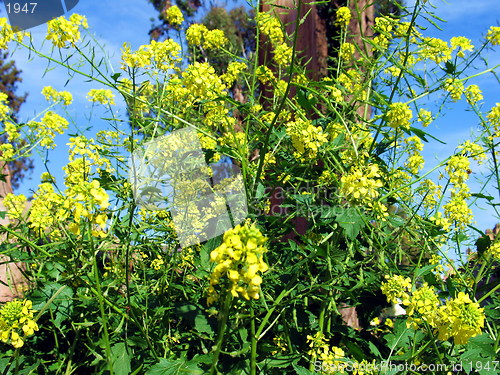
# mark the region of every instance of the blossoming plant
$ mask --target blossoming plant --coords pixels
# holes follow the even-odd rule
[[[378,15],[370,32],[354,39],[349,25],[358,21],[358,15],[350,7],[335,8],[332,23],[338,30],[326,75],[313,80],[297,50],[302,20],[292,22],[294,32],[287,33],[276,9],[255,13],[256,51],[237,55],[223,31],[203,24],[187,24],[180,7],[171,4],[161,15],[180,38],[154,41],[135,49],[125,42],[116,67],[95,44],[85,16],[74,14],[49,21],[45,43],[52,46],[52,54],[42,52],[40,39],[13,31],[5,20],[0,21],[0,49],[21,48],[87,81],[88,119],[98,115],[103,126],[96,130],[72,121],[73,95],[50,81],[40,94],[48,101],[36,117],[17,122],[9,111],[7,95],[0,94],[0,117],[5,144],[0,145],[0,160],[6,163],[37,152],[50,160],[54,148],[66,150],[68,157],[60,178],[49,167],[29,199],[19,194],[7,194],[2,201],[9,224],[0,228],[4,261],[19,266],[27,283],[23,296],[0,306],[0,363],[5,373],[190,374],[309,374],[313,373],[416,374],[414,367],[382,368],[382,363],[398,365],[440,364],[443,374],[459,365],[468,374],[497,374],[500,335],[498,330],[500,237],[475,226],[473,206],[497,211],[499,197],[487,192],[500,189],[497,142],[500,138],[500,103],[488,107],[476,77],[496,77],[498,66],[481,66],[484,50],[500,45],[500,27],[484,30],[484,40],[471,41],[462,35],[443,41],[418,24],[432,16],[429,2],[417,1],[415,6],[402,9],[399,15]],[[452,154],[435,161],[423,152],[440,142],[432,123],[459,102],[477,116],[475,134],[457,144]],[[225,162],[240,170],[249,216],[233,224],[224,234],[209,238],[206,227],[220,225],[222,212],[234,210],[230,196],[235,187],[219,167]],[[185,127],[195,131],[201,148],[197,158],[179,154],[179,148],[157,147],[157,159],[146,152],[148,144]],[[128,178],[133,166],[126,159],[144,148],[143,157],[151,157],[150,176],[139,186]],[[179,223],[182,217],[191,223],[190,246],[181,247]],[[169,199],[182,199],[186,204],[182,211],[171,206]],[[168,183],[173,170],[182,179]],[[61,134],[68,134],[69,143],[60,145]],[[211,196],[218,197],[201,206],[197,202]],[[27,141],[14,148],[19,137]],[[171,163],[182,155],[183,163]]]

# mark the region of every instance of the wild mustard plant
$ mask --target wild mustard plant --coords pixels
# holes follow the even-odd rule
[[[420,4],[413,13],[401,18],[382,14],[374,20],[373,37],[364,36],[360,45],[348,32],[356,16],[347,6],[336,9],[331,21],[340,29],[334,62],[317,82],[310,79],[298,55],[296,36],[287,34],[275,12],[258,12],[254,22],[270,57],[263,66],[258,50],[241,56],[231,55],[230,35],[201,23],[188,25],[180,8],[170,5],[162,15],[181,39],[154,40],[134,50],[124,43],[117,72],[112,75],[95,60],[91,72],[73,70],[97,81],[88,91],[87,100],[109,107],[122,96],[128,107],[122,119],[117,105],[105,120],[110,124],[92,139],[57,113],[54,104],[70,105],[72,94],[47,86],[42,93],[52,107],[26,124],[13,120],[6,96],[0,96],[0,117],[6,142],[0,146],[1,160],[8,162],[34,149],[45,152],[55,146],[54,136],[70,131],[69,158],[60,183],[47,173],[33,194],[29,211],[24,215],[26,196],[9,194],[3,202],[13,223],[1,229],[11,242],[4,249],[12,262],[27,262],[23,272],[30,282],[28,293],[44,321],[33,345],[25,346],[25,361],[40,372],[75,371],[102,373],[164,371],[185,367],[194,373],[285,373],[313,371],[316,360],[325,365],[351,363],[354,373],[362,373],[363,364],[402,358],[413,363],[425,360],[448,364],[474,357],[474,344],[498,352],[498,333],[493,323],[498,287],[488,281],[498,261],[497,241],[483,238],[474,246],[472,202],[497,201],[472,185],[471,174],[492,166],[492,180],[496,179],[496,143],[500,130],[500,103],[485,112],[481,104],[490,99],[464,67],[474,65],[481,47],[499,45],[497,27],[490,28],[482,42],[459,36],[444,41],[418,26]],[[459,101],[474,110],[481,125],[478,136],[458,143],[455,153],[439,161],[424,160],[423,150],[432,148],[433,121],[448,107]],[[230,205],[234,181],[222,177],[217,167],[227,161],[240,170],[250,214],[220,236],[181,249],[180,236],[195,242],[205,235],[207,222],[216,227]],[[86,53],[81,32],[88,27],[82,15],[50,21],[47,36],[67,63],[69,56]],[[141,156],[161,178],[151,178],[142,187],[127,181],[127,154],[145,148]],[[147,205],[136,199],[136,194],[170,195],[184,202],[184,210],[159,210],[154,199]],[[7,343],[17,347],[36,330],[32,312],[25,329],[2,327]],[[162,137],[184,128],[194,129],[200,152],[177,162],[189,142],[181,137]],[[35,40],[27,44],[1,20],[0,46],[16,43],[34,52]],[[473,261],[454,266],[445,252],[447,246],[460,253],[469,246]],[[380,289],[392,307],[373,306]],[[180,232],[178,220],[188,220],[192,226],[191,233]],[[31,145],[12,146],[24,134]],[[198,203],[211,194],[217,196],[208,205]],[[356,319],[346,318],[348,309],[356,309]],[[404,315],[393,320],[393,309]],[[157,186],[169,185],[167,194]],[[216,59],[222,56],[229,62],[222,64]],[[222,179],[216,187],[209,182]]]

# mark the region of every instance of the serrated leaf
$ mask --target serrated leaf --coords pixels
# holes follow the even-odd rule
[[[312,372],[305,368],[301,366],[295,365],[294,363],[293,367],[297,375],[310,375],[318,373],[316,372]]]
[[[214,331],[208,320],[207,316],[203,313],[199,311],[195,318],[195,327],[198,332],[202,333],[206,333],[210,335],[214,335]]]
[[[127,350],[125,343],[121,342],[116,344],[111,347],[111,353],[113,369],[115,374],[120,375],[126,375],[130,374],[131,370],[131,357]]]
[[[146,375],[176,375],[180,374],[201,375],[204,373],[198,366],[197,364],[183,360],[169,360],[161,357],[159,362],[151,367],[146,373]]]
[[[363,217],[355,208],[347,208],[337,215],[336,222],[344,229],[346,236],[352,240],[356,238],[359,233],[364,226],[364,222]]]

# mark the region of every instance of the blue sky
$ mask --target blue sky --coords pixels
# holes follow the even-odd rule
[[[123,42],[129,42],[133,49],[149,42],[148,31],[151,24],[151,18],[158,16],[151,5],[145,0],[109,0],[103,1],[82,0],[72,11],[86,16],[92,33],[109,57],[108,69],[110,74],[120,71],[119,60],[120,52]],[[65,69],[51,65],[48,72],[46,60],[31,56],[22,50],[17,50],[13,56],[17,65],[22,71],[23,82],[19,87],[19,93],[28,92],[29,96],[20,113],[20,121],[27,121],[48,106],[40,92],[44,86],[50,85],[57,89],[70,91],[74,97],[74,103],[68,107],[67,113],[58,111],[74,123],[70,133],[76,128],[82,130],[90,126],[98,130],[106,127],[106,123],[99,118],[107,115],[94,106],[93,115],[89,118],[92,106],[85,98],[88,91],[93,88],[101,88],[98,84],[86,82],[83,78],[77,77],[67,82],[68,73]],[[491,25],[499,26],[498,0],[456,0],[448,2],[440,0],[428,1],[436,6],[435,13],[448,22],[439,24],[443,31],[430,28],[423,35],[438,37],[448,41],[452,36],[464,36],[471,39],[478,46]],[[428,128],[430,132],[446,142],[444,146],[434,143],[426,145],[424,151],[428,169],[434,165],[434,161],[450,155],[461,141],[469,138],[471,133],[478,123],[476,117],[465,110],[464,101],[450,105],[445,117],[439,119]],[[68,135],[55,138],[59,148],[48,154],[48,167],[60,182],[63,176],[61,168],[67,161],[66,147],[60,147],[68,142]],[[484,92],[484,108],[489,109],[500,100],[499,84],[488,74],[470,82],[478,84]],[[17,192],[30,195],[30,190],[35,189],[39,182],[39,176],[45,169],[42,156],[35,155],[35,170],[31,178],[26,180]],[[493,226],[497,219],[491,218],[491,213],[475,209],[478,227],[484,229]],[[35,46],[40,46],[46,34],[46,24],[30,30],[35,40]],[[487,52],[491,67],[500,63],[500,47]],[[126,119],[124,102],[117,100],[116,116]],[[50,43],[46,43],[41,47],[44,52],[50,52]],[[410,0],[406,3],[410,5],[415,1]],[[479,176],[479,170],[472,175]],[[228,4],[220,2],[221,7]]]

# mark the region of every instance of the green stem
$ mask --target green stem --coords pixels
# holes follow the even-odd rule
[[[251,308],[250,306],[251,318],[251,356],[250,360],[251,366],[251,375],[255,375],[257,374],[256,370],[257,354],[257,340],[255,328],[255,314],[253,306]]]
[[[101,283],[95,253],[93,259],[94,277],[97,290],[97,297],[99,305],[101,316],[103,332],[107,359],[110,374],[113,375],[113,367],[111,357],[111,353],[109,337],[107,322],[107,318],[106,313],[104,309],[103,297],[101,287]]]
[[[217,369],[216,369],[218,361],[221,351],[227,324],[229,312],[232,300],[232,294],[228,293],[225,300],[222,313],[222,319],[220,320],[219,327],[218,335],[216,345],[214,351],[211,368],[210,371],[210,375],[213,375],[217,373]]]

